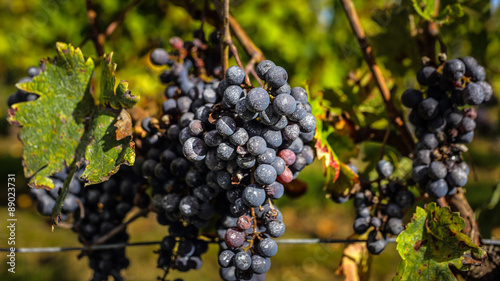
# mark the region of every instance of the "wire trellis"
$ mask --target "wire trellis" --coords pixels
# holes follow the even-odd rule
[[[15,253],[51,253],[73,251],[86,251],[93,250],[91,251],[114,249],[137,246],[142,246],[159,245],[162,241],[144,241],[146,242],[124,243],[108,244],[85,247],[46,247],[26,248],[28,247],[20,248],[15,248]],[[303,244],[328,244],[345,243],[366,242],[366,240],[352,239],[331,239],[309,238],[299,238],[295,239],[280,239],[274,240],[279,244],[290,244],[294,245]],[[500,246],[500,240],[488,239],[483,239],[482,241],[484,245],[489,245]],[[388,243],[396,243],[396,238],[388,238]],[[0,248],[0,252],[10,252],[10,248]],[[209,243],[217,243],[217,241],[209,241]]]

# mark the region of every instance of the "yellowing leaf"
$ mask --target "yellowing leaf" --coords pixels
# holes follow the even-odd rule
[[[451,264],[460,270],[468,270],[471,265],[479,265],[486,257],[486,252],[473,243],[471,238],[460,231],[465,227],[465,223],[458,213],[451,213],[448,207],[438,207],[434,202],[427,205],[425,210],[419,207],[417,207],[413,220],[408,225],[407,229],[400,233],[397,239],[397,249],[402,259],[398,267],[398,271],[393,280],[438,280],[451,281],[456,279],[449,267]]]
[[[341,261],[336,271],[337,275],[345,275],[345,281],[364,281],[369,280],[369,275],[371,262],[373,256],[369,254],[368,249],[367,251],[366,243],[362,242],[358,242],[354,243],[350,243],[345,247]],[[349,237],[355,239],[359,239],[362,237],[354,236]]]
[[[54,184],[49,176],[63,170],[66,166],[70,167],[69,180],[65,181],[63,189],[53,210],[53,218],[58,216],[73,174],[83,161],[86,165],[82,178],[86,180],[86,185],[99,183],[106,180],[117,171],[122,164],[132,165],[135,158],[130,116],[124,109],[132,106],[137,102],[139,97],[131,95],[128,89],[128,82],[121,81],[115,91],[115,73],[116,65],[111,62],[112,55],[103,56],[101,71],[101,90],[95,95],[100,101],[96,102],[91,94],[94,63],[92,59],[85,60],[80,49],[63,43],[56,43],[58,56],[53,60],[42,60],[42,72],[31,81],[17,86],[21,89],[39,95],[36,101],[14,104],[9,113],[9,123],[21,126],[20,138],[23,143],[23,161],[25,176],[30,177],[29,186],[37,188],[53,188]]]

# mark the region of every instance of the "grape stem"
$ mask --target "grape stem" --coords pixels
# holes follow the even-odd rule
[[[232,39],[230,38],[229,23],[229,0],[223,0],[223,9],[222,13],[223,29],[223,34],[222,38],[223,44],[221,44],[222,52],[222,68],[224,71],[227,70],[229,62],[229,46],[228,42]],[[218,11],[221,9],[217,9]]]
[[[476,216],[474,212],[468,202],[465,196],[464,192],[462,188],[457,188],[456,192],[452,196],[446,197],[446,201],[447,201],[450,207],[451,211],[455,212],[459,211],[460,215],[464,220],[466,224],[465,228],[461,231],[470,237],[476,245],[482,245],[482,239],[479,231],[479,227],[476,220]]]
[[[248,74],[252,74],[260,84],[261,82],[256,75],[255,71],[252,69],[254,64],[265,59],[265,58],[261,50],[257,47],[246,33],[241,27],[237,21],[229,12],[229,1],[225,0],[222,4],[220,0],[213,1],[216,11],[209,11],[206,7],[202,13],[197,10],[195,5],[190,5],[184,2],[178,3],[174,3],[185,9],[194,19],[198,19],[200,14],[202,14],[202,19],[207,21],[214,26],[220,26],[220,20],[217,20],[217,15],[222,19],[224,32],[223,31],[223,36],[222,63],[224,70],[226,69],[228,64],[224,65],[224,61],[228,61],[228,57],[229,53],[227,53],[227,60],[224,49],[231,51],[239,67],[245,70],[246,75],[245,80],[246,85],[251,86],[250,80]],[[249,64],[245,67],[243,67],[236,48],[231,38],[231,32],[235,36],[242,46],[247,55],[251,58]]]
[[[427,21],[423,30],[423,39],[425,43],[423,46],[424,50],[423,51],[425,56],[429,58],[432,64],[436,64],[436,41],[437,39],[440,45],[441,53],[446,53],[446,47],[444,43],[438,35],[439,31],[439,27],[436,23],[432,21]],[[433,16],[436,17],[439,15],[440,0],[434,0],[434,11]]]
[[[258,76],[255,70],[254,66],[255,64],[258,60],[256,56],[253,56],[249,62],[247,64],[245,68],[245,72],[248,73],[252,74],[252,75],[258,82],[260,87],[264,87],[262,86],[264,85],[261,80]]]
[[[104,36],[107,38],[112,35],[118,26],[124,21],[126,14],[142,1],[143,0],[133,0],[130,4],[125,7],[118,15],[116,19],[107,26]]]
[[[257,231],[257,221],[254,207],[250,208],[251,212],[252,222],[253,222],[252,227],[253,228],[252,237],[248,242],[249,242],[249,245],[246,247],[242,247],[242,249],[246,252],[250,249],[252,248],[255,239],[258,238]]]
[[[257,47],[239,24],[237,20],[228,12],[229,26],[230,30],[244,49],[245,53],[250,57],[250,63],[252,66],[247,65],[244,69],[239,63],[238,65],[248,73],[254,74],[252,70],[254,64],[265,59],[265,58],[261,50]],[[222,9],[220,7],[222,3],[218,0],[213,2],[216,8],[216,12],[207,9],[206,6],[202,14],[196,7],[196,5],[190,5],[188,1],[176,2],[174,4],[182,7],[190,14],[193,19],[199,19],[200,15],[201,14],[202,18],[214,26],[220,26],[220,22],[217,18],[217,13],[221,19],[224,16],[220,13]],[[236,52],[232,49],[231,49],[238,63],[239,58]],[[256,80],[261,84],[260,79]],[[234,46],[234,45],[231,40],[231,45]]]
[[[229,22],[231,30],[240,43],[247,54],[251,58],[250,61],[252,63],[256,63],[261,61],[265,59],[265,58],[261,50],[257,47],[246,33],[241,27],[237,21],[233,16],[229,15]]]
[[[85,216],[85,210],[83,205],[80,199],[76,199],[77,205],[78,203],[80,215],[75,222],[71,223],[63,222],[59,222],[58,225],[59,227],[67,229],[72,229],[79,225],[82,220]]]
[[[442,197],[438,199],[436,199],[436,203],[437,203],[439,207],[444,207],[448,206],[448,204],[445,199],[446,198]]]
[[[129,219],[126,222],[122,223],[114,228],[106,234],[98,239],[96,242],[92,243],[92,246],[99,245],[104,243],[122,231],[127,227],[127,225],[134,221],[140,217],[143,217],[147,215],[150,210],[148,209],[150,208],[144,208],[146,209],[142,209],[139,211]]]
[[[102,56],[104,53],[104,38],[101,33],[97,24],[96,20],[97,14],[94,8],[91,0],[86,0],[86,4],[87,14],[91,27],[91,32],[88,37],[91,37],[88,39],[92,39],[95,48],[98,55],[98,56]]]
[[[275,208],[273,204],[271,199],[269,197],[268,199],[268,203],[270,207],[270,209],[275,210]]]
[[[344,9],[353,32],[357,39],[366,62],[381,94],[388,114],[390,123],[394,124],[402,138],[403,142],[409,151],[413,151],[414,145],[414,140],[403,120],[401,113],[396,108],[391,98],[391,95],[388,87],[374,56],[372,48],[368,42],[360,22],[352,0],[341,0],[341,3]]]
[[[168,268],[163,271],[165,271],[163,277],[161,277],[161,280],[159,276],[158,279],[159,277],[158,281],[159,280],[165,281],[169,272],[170,267],[168,267]]]
[[[230,0],[223,0],[222,14],[221,9],[216,7],[217,11],[222,18],[223,24],[223,32],[222,41],[223,43],[221,47],[222,49],[222,67],[225,71],[229,66],[229,49],[236,60],[237,64],[240,68],[245,70],[240,59],[236,47],[232,41],[231,35],[230,24],[230,19],[229,4]],[[247,86],[251,86],[250,80],[247,72],[245,71],[245,83]],[[217,3],[218,1],[214,2]]]
[[[60,189],[56,202],[52,210],[52,216],[51,214],[52,224],[52,231],[54,231],[54,226],[58,225],[60,218],[62,207],[64,203],[64,201],[69,191],[69,187],[78,168],[76,161],[73,161],[69,166],[69,172],[64,182],[62,189]],[[76,155],[77,154],[75,158],[78,159],[79,156],[81,156],[82,151],[81,149],[77,151]]]
[[[388,126],[385,133],[383,140],[381,144],[381,146],[379,158],[381,161],[384,156],[385,151],[385,147],[389,137],[391,129],[390,130],[390,126]]]

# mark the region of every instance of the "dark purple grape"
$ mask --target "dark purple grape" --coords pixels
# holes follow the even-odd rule
[[[276,65],[271,61],[269,60],[263,60],[258,64],[256,68],[256,72],[259,78],[263,80],[267,79],[266,78],[266,75],[269,70],[270,69]]]
[[[463,187],[467,183],[468,175],[468,171],[467,171],[463,169],[458,166],[455,166],[455,167],[451,169],[451,171],[447,174],[446,179],[447,184],[451,187]]]
[[[245,204],[250,207],[257,207],[263,204],[266,198],[266,193],[264,189],[255,184],[250,184],[243,190],[242,199]]]
[[[271,266],[271,262],[269,258],[265,258],[259,255],[255,254],[252,257],[252,262],[251,267],[252,271],[256,273],[257,274],[261,274],[265,273],[269,270]]]
[[[294,97],[295,100],[302,103],[307,103],[308,98],[307,93],[307,92],[304,88],[300,87],[294,87],[291,91],[291,96]]]
[[[438,115],[439,111],[438,105],[439,105],[438,101],[433,98],[427,98],[420,102],[418,106],[418,112],[420,117],[426,120],[429,120],[434,118]]]
[[[457,59],[453,59],[446,62],[443,67],[443,76],[450,81],[457,81],[461,79],[465,74],[466,69],[465,65],[461,60]]]
[[[429,166],[429,177],[433,180],[444,179],[447,173],[447,169],[445,165],[442,162],[438,161],[433,161]]]
[[[414,89],[408,89],[403,92],[403,93],[401,97],[401,101],[403,105],[409,108],[416,108],[418,105],[423,99],[423,95],[421,91]]]
[[[269,147],[274,148],[278,148],[283,142],[282,133],[281,131],[273,130],[269,128],[265,128],[267,129],[264,129],[261,136],[263,137]],[[297,129],[298,131],[298,126],[297,125]],[[298,136],[298,132],[297,133],[297,138]]]
[[[185,217],[190,217],[195,215],[198,214],[199,208],[199,204],[197,199],[193,196],[185,196],[180,200],[179,205],[179,209],[182,215],[187,216]]]
[[[161,66],[162,65],[166,65],[168,61],[168,55],[167,51],[161,48],[155,48],[150,54],[150,61],[155,65]]]
[[[230,250],[225,250],[221,252],[218,257],[218,262],[221,267],[225,268],[229,267],[233,265],[234,252]]]
[[[201,139],[194,137],[187,139],[183,146],[183,152],[185,157],[190,161],[194,162],[201,161],[205,158],[207,153],[207,149],[204,143]]]
[[[258,87],[254,88],[249,91],[246,97],[246,105],[247,109],[253,112],[261,112],[265,110],[266,110],[269,105],[270,101],[269,95],[265,89]]]
[[[274,100],[273,101],[273,107],[274,111],[280,115],[290,115],[294,113],[296,109],[296,101],[293,97],[293,96],[286,94],[281,94],[277,96],[276,96]]]
[[[245,71],[241,68],[237,66],[231,66],[226,70],[225,77],[225,81],[227,81],[228,85],[239,85],[243,83],[245,79]]]
[[[425,86],[429,86],[435,84],[439,81],[439,74],[437,73],[435,68],[431,66],[425,66],[425,67],[418,71],[417,74],[417,80],[420,85]]]
[[[278,247],[275,241],[270,238],[265,238],[258,242],[256,249],[257,247],[257,251],[263,256],[266,257],[270,257],[274,256],[277,252],[278,251]]]
[[[256,156],[261,154],[265,153],[267,147],[265,139],[259,136],[254,136],[250,138],[247,143],[247,149],[249,153]]]
[[[386,235],[382,233],[382,237],[377,237],[380,232],[376,231],[377,230],[372,230],[369,234],[366,242],[368,251],[372,254],[378,255],[378,254],[382,253],[385,248],[387,244],[387,239]]]
[[[257,166],[257,167],[254,174],[255,181],[259,184],[263,185],[267,185],[272,183],[276,180],[277,176],[277,175],[276,171],[272,165],[265,164],[261,164]]]
[[[354,222],[353,227],[354,232],[358,234],[362,234],[366,232],[370,226],[370,217],[358,217],[360,218],[356,218]]]
[[[394,166],[389,162],[385,160],[380,160],[377,164],[377,165],[376,169],[380,177],[387,178],[394,172]]]
[[[429,182],[426,187],[426,192],[431,196],[436,198],[440,198],[444,196],[448,193],[448,186],[445,180],[444,179],[440,179],[438,180]]]
[[[252,263],[252,259],[250,255],[246,252],[243,251],[236,253],[233,259],[233,263],[236,268],[241,270],[245,270],[249,269]]]
[[[279,66],[272,66],[265,74],[265,79],[268,84],[273,88],[278,88],[286,84],[286,83],[288,79],[288,75],[285,69]]]
[[[235,132],[229,138],[232,144],[238,146],[244,146],[247,142],[249,140],[249,136],[246,130],[245,129],[240,127],[241,128],[237,128]]]
[[[226,116],[222,116],[216,123],[216,128],[218,133],[223,136],[230,136],[235,132],[236,128],[236,124],[233,118]]]
[[[291,88],[289,84],[287,83],[282,86],[278,88],[272,88],[271,91],[271,95],[276,96],[280,94],[290,94],[291,92]]]
[[[482,103],[484,101],[485,97],[483,87],[481,87],[481,85],[474,83],[470,83],[464,88],[463,93],[463,98],[464,102],[470,105],[478,105]]]

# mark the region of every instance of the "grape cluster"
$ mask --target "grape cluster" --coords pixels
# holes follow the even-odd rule
[[[444,196],[453,194],[458,187],[463,187],[467,181],[469,170],[468,165],[462,160],[463,145],[472,141],[476,124],[475,120],[477,115],[476,111],[471,106],[479,105],[490,100],[492,96],[492,87],[484,80],[486,75],[484,67],[480,66],[474,58],[470,57],[449,60],[436,69],[432,66],[426,66],[417,73],[418,83],[423,87],[425,91],[409,89],[404,92],[401,98],[403,105],[412,109],[409,117],[410,121],[415,127],[415,134],[418,139],[414,154],[414,161],[412,173],[413,178],[432,198],[440,198]]]
[[[189,42],[183,42],[178,38],[174,37],[169,41],[176,52],[172,56],[177,57],[183,54],[192,54],[175,61],[169,58],[169,54],[163,49],[159,48],[152,51],[150,55],[151,62],[156,65],[166,65],[170,66],[160,76],[160,80],[167,85],[164,94],[166,101],[162,104],[163,113],[160,120],[153,118],[146,118],[141,121],[142,129],[147,133],[141,151],[144,156],[143,160],[137,161],[143,175],[149,179],[152,187],[152,207],[156,211],[159,224],[169,226],[170,235],[164,238],[159,254],[158,267],[165,270],[174,269],[181,271],[186,271],[190,269],[198,269],[201,265],[200,255],[207,251],[203,248],[206,242],[196,239],[198,229],[206,227],[215,212],[213,200],[220,194],[221,189],[217,182],[217,175],[208,168],[204,161],[194,162],[187,160],[183,150],[188,130],[201,130],[203,125],[197,117],[201,113],[205,114],[209,110],[217,103],[221,101],[216,92],[220,80],[214,79],[201,79],[199,75],[191,75],[205,65],[195,58],[205,57],[201,51],[208,48],[199,48],[195,55],[193,53],[201,41]],[[179,250],[178,246],[189,247],[194,244],[196,248],[195,252]]]
[[[143,182],[143,178],[133,172],[131,168],[122,166],[119,172],[112,177],[107,181],[103,183],[86,187],[83,191],[83,201],[84,211],[83,215],[78,208],[75,213],[75,221],[73,230],[79,234],[79,240],[82,244],[87,245],[95,242],[100,238],[107,234],[113,229],[122,223],[125,217],[132,208],[135,202],[138,207],[143,208],[149,205],[148,198],[141,189]],[[125,248],[114,249],[94,251],[88,253],[89,261],[89,265],[94,271],[93,281],[97,281],[108,280],[108,276],[112,276],[116,280],[123,280],[119,273],[121,269],[128,267],[129,261],[126,257],[125,252]],[[129,237],[125,229],[115,235],[105,242],[105,244],[126,243]]]
[[[12,107],[12,105],[17,103],[31,101],[38,99],[38,95],[33,93],[18,89],[15,93],[9,96],[7,100],[8,107]],[[36,76],[38,76],[41,70],[40,68],[36,67],[31,67],[27,69],[27,75],[29,76],[21,78],[17,83],[20,84],[24,83],[29,82]]]
[[[162,106],[163,115],[159,118],[144,118],[140,124],[147,134],[143,139],[141,173],[150,179],[153,190],[153,208],[157,213],[158,222],[176,230],[164,239],[159,254],[158,267],[186,270],[198,267],[198,263],[188,261],[195,256],[197,261],[200,253],[192,255],[191,250],[180,253],[174,250],[179,244],[195,244],[195,230],[206,227],[214,213],[219,213],[225,221],[217,223],[220,247],[219,262],[226,254],[227,263],[221,263],[221,277],[225,280],[252,280],[261,280],[270,267],[270,258],[277,253],[277,243],[272,239],[282,235],[285,229],[281,214],[271,200],[281,198],[284,192],[283,184],[292,181],[314,158],[314,152],[309,144],[314,138],[316,123],[305,89],[299,87],[293,88],[287,83],[288,75],[284,69],[268,60],[260,62],[256,69],[258,77],[265,81],[264,86],[251,88],[245,84],[245,71],[236,65],[226,69],[224,80],[208,79],[204,74],[217,72],[217,67],[209,67],[208,56],[204,56],[198,43],[181,41],[177,37],[169,40],[177,53],[168,54],[164,49],[156,49],[149,55],[153,64],[169,66],[160,76],[160,80],[167,85],[164,94],[165,100]],[[189,232],[190,238],[178,234],[179,228],[184,233]]]
[[[186,158],[194,162],[204,161],[206,165],[212,172],[216,172],[216,179],[220,188],[226,190],[226,196],[230,204],[230,213],[236,220],[236,224],[225,231],[224,241],[228,249],[220,252],[219,257],[222,266],[221,277],[226,280],[232,280],[228,275],[233,271],[237,280],[251,280],[254,274],[264,274],[269,268],[271,263],[268,259],[277,253],[277,243],[272,239],[282,235],[285,229],[278,210],[272,203],[272,199],[279,199],[283,194],[284,188],[282,184],[292,181],[304,167],[313,161],[314,154],[310,146],[303,144],[310,142],[314,136],[316,120],[307,101],[307,92],[299,87],[291,89],[287,81],[286,70],[267,60],[261,62],[257,67],[257,75],[266,82],[267,88],[256,87],[246,91],[241,87],[245,78],[245,72],[237,66],[229,67],[224,78],[218,85],[218,95],[223,98],[220,107],[208,114],[199,116],[206,134],[202,135],[191,131],[183,147]]]
[[[36,207],[38,212],[42,215],[47,216],[51,216],[53,208],[61,190],[62,190],[64,181],[68,175],[69,170],[66,168],[50,177],[54,184],[54,188],[50,189],[51,190],[33,188],[29,190],[33,199],[37,201]],[[60,220],[65,221],[69,215],[75,212],[79,207],[79,200],[81,203],[84,184],[80,177],[84,170],[84,167],[80,167],[75,174],[69,188],[69,190],[64,201],[60,217]]]
[[[182,272],[185,272],[192,269],[199,269],[202,265],[201,255],[205,253],[208,249],[208,242],[198,238],[199,229],[191,225],[185,226],[180,222],[174,222],[169,227],[169,236],[164,237],[161,243],[161,247],[159,251],[158,267],[167,271],[170,269],[175,269]]]
[[[153,207],[158,214],[157,218],[159,223],[163,225],[169,225],[173,222],[180,221],[201,228],[205,227],[214,213],[213,205],[209,202],[218,195],[220,188],[214,181],[209,181],[215,177],[203,162],[194,163],[187,160],[184,154],[184,145],[188,130],[199,130],[203,124],[195,118],[200,111],[209,109],[213,105],[210,101],[215,102],[217,80],[206,81],[189,75],[189,70],[193,65],[190,59],[185,59],[183,63],[174,63],[169,72],[170,81],[165,91],[166,100],[163,104],[163,114],[159,121],[153,118],[146,118],[141,121],[142,128],[147,132],[146,145],[142,147],[146,159],[140,164],[142,174],[151,179],[153,202]]]
[[[380,254],[385,248],[387,244],[387,235],[389,234],[397,236],[404,228],[402,221],[405,211],[413,205],[415,198],[412,192],[408,190],[406,184],[396,179],[391,178],[394,171],[394,166],[389,162],[385,160],[380,160],[377,164],[376,169],[379,177],[375,184],[370,183],[362,184],[361,190],[355,194],[353,202],[356,209],[357,216],[353,225],[354,232],[361,235],[371,229],[368,235],[367,242],[367,248],[370,253],[375,254]],[[350,163],[349,166],[353,172],[358,173],[357,168]],[[388,183],[381,185],[381,179]]]
[[[283,216],[276,206],[265,203],[259,208],[254,209],[254,216],[248,215],[234,216],[228,208],[217,224],[217,232],[220,250],[218,260],[220,267],[220,275],[223,280],[265,280],[266,272],[270,269],[271,263],[270,258],[276,254],[278,249],[277,244],[272,238],[280,237],[285,232],[285,226],[283,222]]]
[[[173,67],[176,62],[187,60],[194,67],[193,71],[196,76],[207,78],[210,76],[217,77],[222,75],[220,44],[221,44],[221,32],[217,30],[211,33],[207,42],[203,30],[197,30],[192,41],[184,41],[178,37],[174,37],[170,38],[169,42],[174,52],[170,55],[164,48],[157,48],[150,52],[150,60],[153,65],[160,66],[168,65],[171,68],[164,71],[160,76],[160,81],[166,84],[175,80],[176,73],[179,73],[179,66]],[[189,90],[189,83],[182,85],[184,89]],[[231,51],[229,56],[232,56]]]

